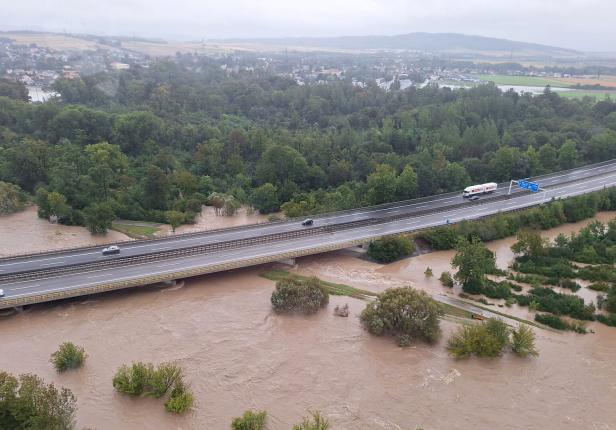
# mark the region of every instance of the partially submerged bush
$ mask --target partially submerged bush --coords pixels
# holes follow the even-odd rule
[[[449,271],[445,271],[443,272],[442,272],[439,278],[440,281],[442,285],[446,287],[453,288],[454,286],[454,280],[452,276]]]
[[[521,324],[517,330],[510,330],[508,326],[500,319],[491,318],[487,321],[480,324],[467,324],[462,326],[449,338],[447,348],[450,354],[455,358],[466,358],[472,355],[491,358],[500,356],[506,347],[511,345],[513,351],[519,355],[524,357],[538,354],[535,348],[534,341],[534,334],[531,329]],[[510,333],[514,339],[510,340]]]
[[[193,403],[193,395],[187,390],[185,384],[180,380],[176,381],[171,391],[170,396],[165,403],[165,407],[167,411],[177,413],[184,413],[187,409],[191,407]]]
[[[380,263],[389,263],[412,254],[414,250],[413,242],[409,239],[403,236],[390,236],[370,242],[368,250],[368,256]]]
[[[311,413],[311,417],[304,417],[302,424],[297,424],[293,426],[292,430],[328,430],[330,425],[328,420],[318,411],[316,411]]]
[[[442,313],[439,304],[423,291],[418,291],[410,287],[390,288],[377,296],[376,300],[368,304],[361,315],[361,321],[364,327],[371,333],[377,335],[391,335],[396,336],[401,344],[409,344],[411,339],[419,338],[428,342],[436,341],[440,332],[438,316]]]
[[[586,333],[586,329],[583,323],[579,322],[568,322],[556,315],[548,314],[535,314],[535,321],[553,328],[559,330],[571,330],[582,334]]]
[[[237,417],[233,419],[231,426],[232,430],[263,430],[265,426],[266,417],[267,415],[266,411],[254,412],[250,410],[246,410],[241,417]]]
[[[181,413],[187,410],[193,404],[193,396],[187,389],[183,379],[183,371],[179,365],[172,363],[162,363],[156,369],[151,363],[135,362],[129,367],[125,365],[119,368],[113,378],[113,385],[116,390],[124,394],[132,396],[148,395],[159,399],[171,390],[170,396],[165,403],[165,408],[171,412]]]
[[[512,350],[522,357],[533,356],[537,356],[538,352],[535,347],[535,334],[531,328],[524,324],[520,324],[517,330],[512,330],[512,339],[511,344]]]
[[[316,312],[322,307],[326,306],[329,300],[329,295],[316,278],[310,279],[284,279],[277,282],[275,291],[272,293],[271,300],[272,306],[275,312],[299,312],[305,314],[311,314]]]
[[[59,373],[69,369],[80,367],[82,366],[87,356],[83,347],[78,346],[70,342],[65,342],[60,345],[58,350],[51,355],[50,361]]]

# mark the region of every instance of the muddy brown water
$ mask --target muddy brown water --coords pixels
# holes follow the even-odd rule
[[[457,325],[443,320],[443,337],[436,346],[417,344],[403,350],[390,339],[370,337],[360,326],[358,316],[366,303],[346,297],[332,297],[328,308],[311,317],[273,315],[269,301],[274,283],[258,276],[263,267],[189,279],[183,286],[141,288],[59,303],[35,306],[16,316],[0,318],[0,368],[13,373],[34,372],[47,380],[71,388],[78,399],[78,428],[115,429],[228,429],[232,418],[250,408],[268,410],[268,430],[287,430],[311,410],[320,410],[329,418],[333,429],[538,429],[616,429],[616,329],[593,323],[596,333],[583,336],[571,333],[561,334],[535,329],[540,357],[526,360],[507,354],[499,360],[472,359],[459,362],[448,357],[444,347],[447,336]],[[369,263],[343,252],[301,259],[296,270],[376,290],[403,283],[437,292],[444,291],[436,279],[427,280],[422,273],[428,263],[437,275],[448,266],[450,253],[431,253],[386,266]],[[193,410],[181,417],[166,412],[161,400],[146,398],[132,399],[115,393],[110,381],[118,366],[137,360],[159,362],[173,359],[183,365],[196,399]],[[84,346],[89,356],[83,369],[57,374],[47,360],[61,342],[69,340]],[[332,316],[334,305],[348,303],[351,311],[348,319]],[[505,255],[511,239],[491,243],[498,255]]]

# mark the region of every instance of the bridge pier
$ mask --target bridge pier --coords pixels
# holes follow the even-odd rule
[[[293,267],[296,265],[296,259],[294,258],[288,258],[286,259],[278,260],[277,263]]]

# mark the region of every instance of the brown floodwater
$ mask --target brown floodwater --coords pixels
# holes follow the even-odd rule
[[[261,214],[256,211],[252,212],[248,211],[248,208],[244,207],[239,208],[237,212],[232,216],[216,215],[214,207],[208,206],[203,206],[202,212],[197,217],[194,224],[183,225],[176,229],[176,233],[186,233],[233,227],[254,224],[260,224],[268,222],[267,216]],[[171,234],[171,227],[168,225],[163,225],[158,235],[166,235]]]
[[[265,266],[190,279],[180,286],[139,288],[53,304],[37,305],[18,315],[0,318],[0,369],[14,373],[33,372],[52,382],[72,389],[78,399],[78,428],[115,429],[228,429],[232,418],[250,408],[268,410],[269,430],[287,430],[311,410],[320,410],[329,418],[333,429],[496,429],[616,429],[616,329],[593,323],[594,334],[582,335],[535,329],[540,357],[523,360],[509,353],[499,360],[472,359],[458,362],[447,356],[444,346],[448,334],[457,327],[452,321],[442,321],[443,337],[435,346],[417,344],[402,350],[391,339],[371,337],[361,327],[358,316],[366,303],[346,297],[332,297],[328,307],[312,317],[273,315],[269,301],[274,283],[258,276]],[[343,252],[300,259],[296,270],[378,291],[393,285],[409,284],[442,294],[445,289],[434,279],[426,279],[423,272],[429,264],[436,276],[448,267],[451,252],[425,254],[387,266],[370,263]],[[146,398],[132,399],[115,393],[110,381],[118,366],[138,360],[156,362],[175,360],[183,366],[195,397],[195,407],[183,417],[167,413],[161,400]],[[83,369],[57,374],[47,360],[61,342],[69,340],[85,347],[89,356]],[[335,304],[349,303],[351,316],[343,318],[332,315]],[[511,245],[509,239],[490,244],[498,252]]]
[[[68,226],[57,224],[53,224],[44,219],[38,218],[36,206],[30,206],[23,211],[0,217],[0,257],[17,254],[82,246],[99,245],[131,239],[127,236],[116,231],[109,231],[105,236],[97,236],[91,235],[86,228],[77,226]]]

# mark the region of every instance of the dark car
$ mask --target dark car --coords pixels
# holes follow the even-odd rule
[[[103,255],[107,255],[116,254],[120,253],[120,248],[116,245],[111,245],[111,246],[104,248],[102,252]]]
[[[313,219],[307,219],[302,222],[302,226],[309,226],[313,225]]]

